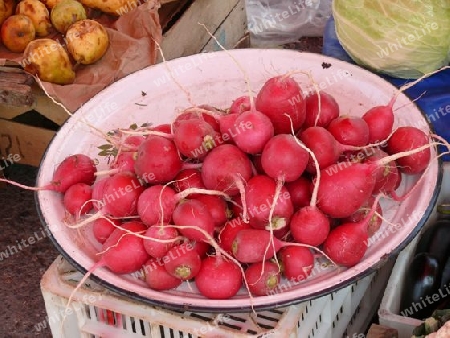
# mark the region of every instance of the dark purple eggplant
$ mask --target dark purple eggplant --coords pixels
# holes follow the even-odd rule
[[[401,296],[400,309],[400,314],[418,319],[423,319],[429,317],[432,313],[437,305],[435,299],[438,297],[443,298],[439,296],[439,290],[441,278],[441,270],[439,260],[435,257],[427,253],[420,253],[415,256],[407,268]]]

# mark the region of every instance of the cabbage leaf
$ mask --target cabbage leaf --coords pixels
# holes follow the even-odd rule
[[[356,63],[369,69],[395,77],[414,79],[440,68],[449,63],[450,53],[450,0],[333,0],[333,15],[335,20],[337,37],[345,50]]]

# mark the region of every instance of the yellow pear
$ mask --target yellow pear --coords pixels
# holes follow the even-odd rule
[[[43,3],[38,0],[22,0],[17,4],[16,9],[16,14],[21,14],[25,15],[29,17],[33,23],[35,27],[37,37],[44,37],[50,34],[52,27],[50,20],[49,11]]]
[[[62,85],[73,83],[75,76],[74,70],[68,54],[64,47],[58,42],[54,40],[46,38],[37,39],[29,43],[24,52],[23,59],[21,63],[25,70],[30,73],[39,77],[43,81],[50,82]]]
[[[13,14],[14,8],[14,0],[0,0],[0,27],[4,21],[10,16]]]
[[[87,19],[76,22],[70,26],[66,33],[66,44],[69,52],[77,63],[85,64],[86,65],[94,63],[100,59],[106,52],[109,46],[109,37],[107,31],[101,24],[94,20]]]

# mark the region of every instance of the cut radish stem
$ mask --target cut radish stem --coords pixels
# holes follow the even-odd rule
[[[281,279],[281,275],[279,267],[277,264],[269,261],[264,262],[259,262],[251,264],[245,271],[245,278],[247,282],[249,291],[252,294],[256,296],[264,296],[271,295],[277,288],[279,284]]]
[[[222,229],[220,231],[218,235],[218,241],[220,246],[228,253],[232,254],[232,246],[237,234],[244,229],[251,229],[250,224],[243,221],[241,217],[236,217],[226,222]]]
[[[168,273],[173,276],[182,280],[189,280],[193,278],[197,275],[200,270],[201,266],[201,259],[198,253],[194,249],[190,242],[188,242],[172,247],[162,259],[165,268]]]

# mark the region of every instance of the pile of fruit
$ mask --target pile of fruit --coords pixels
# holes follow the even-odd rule
[[[8,50],[14,53],[23,53],[23,58],[21,64],[25,70],[37,76],[43,81],[50,82],[62,85],[73,83],[76,75],[75,69],[77,64],[88,65],[93,64],[102,58],[109,46],[109,36],[104,26],[96,20],[88,19],[90,8],[75,0],[23,0],[17,3],[13,0],[0,0],[0,41]]]

